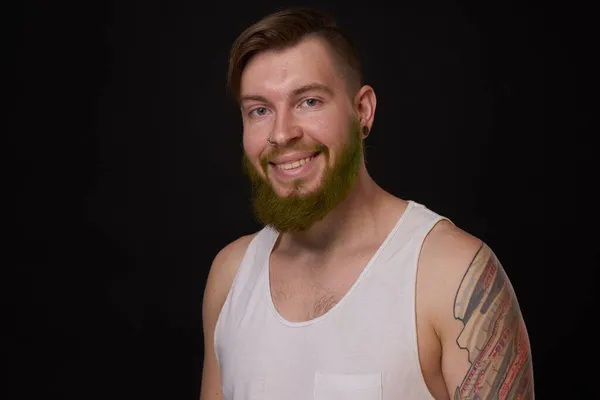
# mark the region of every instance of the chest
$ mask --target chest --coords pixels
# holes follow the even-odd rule
[[[346,264],[334,269],[310,270],[295,268],[274,258],[269,269],[270,292],[273,304],[281,316],[290,322],[302,322],[314,319],[327,313],[339,303],[340,308],[320,322],[291,329],[273,316],[272,310],[265,300],[265,277],[253,285],[259,301],[266,307],[261,310],[251,301],[240,301],[252,311],[253,318],[237,318],[234,323],[221,325],[225,333],[219,341],[225,393],[264,399],[309,399],[330,398],[329,389],[325,390],[327,397],[315,397],[322,383],[316,372],[325,372],[328,387],[344,399],[371,399],[420,398],[414,391],[425,393],[421,383],[415,337],[413,291],[414,283],[395,275],[390,265],[374,264],[370,266],[369,274],[361,276],[367,263]],[[378,392],[371,397],[365,394],[365,387],[357,387],[357,374],[366,379],[373,374],[390,377],[388,381],[377,379],[386,397]],[[390,273],[381,273],[382,268]],[[360,277],[360,286],[355,285]],[[240,362],[240,355],[244,360],[248,362]]]
[[[345,258],[326,265],[316,260],[300,262],[284,257],[273,256],[270,264],[269,273],[270,293],[274,306],[282,317],[291,322],[302,322],[317,318],[325,314],[338,304],[348,294],[350,290],[358,281],[368,262],[366,257]]]

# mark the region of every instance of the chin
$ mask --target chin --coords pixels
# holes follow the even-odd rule
[[[290,182],[289,184],[283,185],[280,183],[275,182],[271,182],[271,185],[274,191],[279,197],[284,198],[289,198],[294,196],[301,197],[308,196],[317,192],[318,192],[322,185],[321,179],[317,179],[306,183],[304,182]]]
[[[294,197],[302,197],[308,195],[312,192],[305,189],[299,189],[291,187],[287,187],[283,188],[283,187],[276,186],[273,188],[276,195],[280,198],[284,199]]]

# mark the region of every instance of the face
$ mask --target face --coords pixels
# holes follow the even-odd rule
[[[241,109],[243,117],[244,168],[251,180],[253,188],[253,203],[256,215],[261,222],[282,231],[302,231],[323,218],[348,195],[356,181],[363,157],[360,126],[347,91],[347,85],[334,65],[326,47],[316,39],[308,39],[291,48],[258,54],[246,66],[241,78]]]

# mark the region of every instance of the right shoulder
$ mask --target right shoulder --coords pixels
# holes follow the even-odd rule
[[[230,268],[232,263],[235,264],[241,262],[242,259],[250,243],[258,233],[258,232],[251,234],[242,236],[235,240],[229,243],[218,252],[215,256],[210,270],[226,268]]]
[[[259,232],[242,236],[235,240],[229,243],[218,252],[214,258],[210,267],[206,284],[204,296],[205,300],[204,302],[212,308],[220,308],[224,303],[240,265],[250,243]]]
[[[251,242],[257,233],[253,233],[239,238],[228,244],[219,251],[214,258],[208,274],[203,298],[202,313],[205,354],[203,364],[200,399],[204,400],[213,399],[222,399],[220,370],[214,347],[214,332],[218,318],[241,262]]]

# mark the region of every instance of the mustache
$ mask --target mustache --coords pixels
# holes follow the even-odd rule
[[[312,144],[310,145],[293,145],[295,146],[276,148],[274,149],[260,158],[260,165],[264,168],[274,159],[289,152],[294,151],[301,151],[314,152],[327,153],[328,150],[327,146],[320,144]]]

